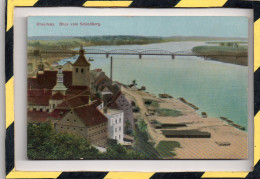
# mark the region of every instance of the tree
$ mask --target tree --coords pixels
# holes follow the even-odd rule
[[[50,123],[42,123],[38,125],[30,124],[28,126],[28,146],[27,155],[29,159],[82,159],[80,158],[89,159],[94,159],[98,158],[100,154],[98,150],[90,145],[87,140],[81,137],[72,134],[66,133],[59,133],[54,130]]]

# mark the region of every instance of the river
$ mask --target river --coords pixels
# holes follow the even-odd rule
[[[247,102],[248,72],[247,66],[242,66],[207,60],[200,57],[176,57],[173,61],[170,56],[143,56],[141,60],[136,56],[113,55],[113,80],[121,82],[126,84],[130,84],[134,78],[137,82],[137,87],[146,86],[147,91],[158,95],[160,93],[168,93],[175,97],[183,97],[188,101],[199,107],[199,112],[206,111],[209,117],[217,117],[224,116],[234,121],[234,122],[247,128],[247,113],[248,115]],[[87,47],[90,49],[102,49],[106,50],[121,49],[161,49],[171,51],[173,52],[185,50],[190,50],[194,47],[200,45],[209,45],[203,42],[170,42],[168,43],[163,43],[144,45],[129,45],[103,46]],[[109,76],[110,74],[110,60],[103,55],[87,55],[87,57],[93,57],[95,61],[91,61],[91,69],[100,68]],[[67,61],[75,62],[76,58],[62,59],[59,63],[63,65]]]

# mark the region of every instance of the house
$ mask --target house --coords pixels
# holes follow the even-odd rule
[[[128,101],[124,94],[119,91],[111,100],[108,105],[108,107],[116,109],[119,109],[123,111],[124,115],[124,128],[130,128],[126,130],[133,130],[134,128],[134,121],[132,107],[131,103]]]
[[[107,131],[108,119],[98,110],[93,106],[91,105],[84,105],[86,106],[81,106],[74,108],[71,109],[64,114],[62,118],[55,125],[55,129],[60,132],[65,132],[72,133],[76,135],[81,136],[87,139],[90,143],[90,144],[101,147],[105,147],[107,144],[108,135]]]
[[[124,131],[124,118],[123,111],[121,110],[113,109],[103,108],[102,112],[108,119],[108,138],[117,140],[118,143],[123,143]]]

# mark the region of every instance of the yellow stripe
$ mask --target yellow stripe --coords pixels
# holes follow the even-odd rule
[[[260,32],[259,34],[260,30],[260,19],[259,19],[255,22],[254,23],[254,71],[255,71],[259,68],[260,64]]]
[[[15,171],[14,169],[5,177],[8,178],[56,178],[62,173],[60,172],[31,172]]]
[[[7,24],[6,31],[8,31],[13,25],[13,21],[14,7],[17,6],[17,7],[19,6],[23,7],[24,5],[24,7],[28,6],[32,6],[39,0],[8,0],[7,3]]]
[[[248,172],[205,172],[202,177],[203,178],[245,178],[247,176]]]
[[[182,0],[174,7],[221,7],[225,4],[227,0]]]
[[[127,7],[133,2],[131,1],[87,1],[87,2],[83,4],[83,6],[88,7]]]
[[[151,172],[146,172],[148,173],[144,172],[109,172],[105,177],[104,179],[148,179],[155,173]]]
[[[11,125],[14,120],[14,77],[13,77],[5,84],[6,96],[6,128],[7,128]]]
[[[258,161],[259,161],[260,157],[260,129],[259,131],[260,127],[260,112],[258,112],[255,117],[254,120],[254,164],[255,166]]]

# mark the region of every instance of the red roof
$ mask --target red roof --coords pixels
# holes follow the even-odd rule
[[[28,122],[33,123],[38,123],[47,122],[49,119],[48,120],[49,114],[48,112],[32,111],[28,111],[27,114]]]
[[[37,90],[28,90],[28,94],[26,95],[28,95],[27,100],[29,105],[35,105],[48,106],[49,104],[49,100],[51,96],[51,90],[41,89]]]
[[[92,71],[96,71],[99,72],[103,70],[101,69],[95,69]]]
[[[78,107],[83,105],[87,105],[89,102],[89,96],[87,95],[75,95],[75,96],[65,99],[61,104],[57,106],[57,108],[62,109],[62,108],[66,108],[68,109]]]
[[[118,105],[116,103],[117,98],[118,100],[118,96],[119,98],[121,94],[122,94],[120,90],[114,97],[113,95],[113,97],[110,101],[108,105],[108,107],[114,108],[118,108]]]
[[[28,89],[27,93],[28,91],[28,96],[51,96],[52,92],[52,90],[46,89]]]
[[[56,119],[60,119],[70,110],[66,109],[56,109],[50,113],[49,116]]]
[[[52,89],[56,84],[57,76],[57,71],[44,71],[44,73],[43,74],[39,74],[38,73],[37,78],[28,78],[28,89]],[[64,79],[64,85],[68,88],[72,86],[72,71],[63,71]]]
[[[49,105],[49,101],[50,97],[44,97],[40,96],[36,97],[32,97],[28,96],[27,100],[29,105],[34,105],[47,106]]]
[[[106,123],[108,120],[95,106],[91,105],[86,105],[88,106],[78,107],[80,108],[75,108],[74,111],[79,118],[84,122],[86,126],[94,126],[99,124]]]
[[[55,94],[51,97],[51,99],[56,100],[60,100],[64,99],[64,95],[59,92]]]

